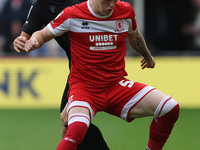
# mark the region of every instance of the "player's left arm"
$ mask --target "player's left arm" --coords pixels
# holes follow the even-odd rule
[[[141,61],[141,65],[142,69],[147,68],[154,68],[155,66],[155,61],[149,50],[143,37],[140,32],[136,29],[136,30],[129,33],[128,32],[127,38],[130,44],[134,50],[140,54],[143,58]]]

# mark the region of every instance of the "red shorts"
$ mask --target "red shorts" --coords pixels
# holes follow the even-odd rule
[[[128,116],[130,111],[144,96],[155,88],[146,85],[141,83],[135,82],[133,82],[123,77],[123,78],[114,84],[110,86],[108,86],[102,89],[90,88],[89,88],[85,85],[83,83],[79,83],[73,84],[70,88],[68,103],[69,104],[68,109],[68,110],[74,107],[85,107],[89,109],[91,116],[91,120],[95,114],[99,111],[104,111],[110,114],[120,117],[125,120],[129,122],[133,120],[134,119],[128,119]]]

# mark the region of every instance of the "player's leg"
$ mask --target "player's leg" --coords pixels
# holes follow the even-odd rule
[[[101,132],[98,127],[91,123],[88,129],[84,139],[83,140],[81,144],[86,147],[87,147],[87,150],[109,150],[109,146],[108,148],[107,144],[104,139]],[[81,150],[83,149],[79,149],[79,148],[78,146],[78,150]]]
[[[150,132],[147,150],[162,150],[162,148],[166,142],[169,136],[170,135],[176,121],[177,121],[179,114],[179,106],[177,102],[171,97],[158,90],[155,89],[145,95],[141,101],[134,107],[132,108],[128,117],[131,119],[146,116],[154,116],[154,118],[150,126]]]
[[[84,107],[76,106],[72,106],[74,107],[68,107],[68,124],[67,131],[64,137],[60,142],[56,150],[77,150],[78,145],[80,144],[84,137],[86,133],[90,123],[90,116],[89,109]],[[86,103],[86,105],[84,106],[90,105]]]
[[[101,132],[98,127],[91,123],[89,127],[85,137],[81,143],[79,144],[78,149],[79,150],[109,150],[109,149],[106,142],[105,141]],[[68,100],[67,98],[69,87],[69,86],[67,83],[63,94],[60,110],[61,114],[61,119],[62,129],[61,133],[62,139],[65,136],[67,128],[68,120],[65,118],[69,118],[67,116],[67,108],[66,104]]]
[[[161,150],[168,138],[179,115],[179,106],[177,102],[172,98],[164,93],[150,86],[136,82],[133,82],[125,78],[124,78],[110,90],[109,95],[109,105],[111,106],[107,112],[120,117],[125,120],[129,122],[136,118],[148,116],[154,116],[153,120],[150,127],[150,132],[148,146],[150,150]]]
[[[78,150],[95,150],[93,149],[98,150],[109,150],[109,147],[108,147],[106,142],[105,141],[101,132],[98,127],[91,123],[90,123],[89,127],[83,140],[79,145],[78,148]],[[64,112],[67,112],[67,104],[66,106],[61,114],[61,116],[63,123],[62,122],[63,126],[62,133],[63,136],[61,137],[64,137],[66,133],[67,125],[63,125],[68,123],[67,117],[67,113]]]
[[[65,136],[67,128],[64,123],[64,119],[67,118],[68,118],[67,115],[68,114],[63,112],[66,112],[67,108],[66,105],[68,101],[68,96],[69,86],[68,81],[65,87],[61,101],[60,110],[60,115],[62,128],[61,131],[61,137],[63,138]]]

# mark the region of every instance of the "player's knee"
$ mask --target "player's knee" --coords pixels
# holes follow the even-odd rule
[[[68,119],[68,125],[69,125],[75,122],[80,122],[86,124],[87,126],[88,127],[90,123],[90,119],[89,115],[82,113],[77,113],[70,115]]]
[[[154,114],[155,118],[160,118],[167,115],[168,116],[170,117],[166,117],[170,120],[175,121],[178,119],[179,115],[180,108],[178,103],[171,97],[169,96],[167,96],[164,98],[163,99],[157,107]]]
[[[67,109],[67,113],[68,115],[76,113],[83,113],[89,115],[91,120],[91,122],[94,116],[94,112],[92,108],[88,102],[80,101],[74,101],[68,105]]]
[[[61,123],[64,125],[68,125],[68,120],[67,113],[62,112],[60,118],[61,116]]]

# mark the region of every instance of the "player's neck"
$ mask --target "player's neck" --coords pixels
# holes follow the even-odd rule
[[[89,2],[89,4],[92,10],[97,14],[101,16],[106,16],[103,14],[99,11],[97,6],[96,5],[95,0],[88,0]]]

